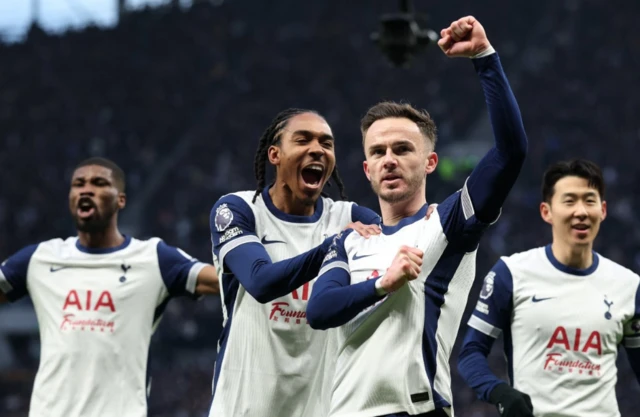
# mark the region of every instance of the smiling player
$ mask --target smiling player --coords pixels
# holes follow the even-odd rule
[[[553,165],[544,173],[540,210],[542,218],[551,225],[553,240],[550,245],[501,258],[487,275],[460,354],[458,369],[466,381],[483,400],[496,404],[503,417],[538,416],[612,417],[620,416],[615,394],[617,374],[616,363],[619,345],[624,346],[635,374],[640,378],[640,276],[593,251],[593,243],[608,210],[604,198],[604,182],[600,168],[590,161],[578,159]],[[497,378],[489,369],[487,357],[494,341],[500,334],[504,334],[504,348],[508,361],[510,384]]]

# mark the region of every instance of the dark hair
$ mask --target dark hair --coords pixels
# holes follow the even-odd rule
[[[289,108],[277,114],[262,135],[254,158],[254,171],[257,184],[257,188],[252,201],[254,202],[266,185],[266,166],[268,158],[268,150],[270,146],[279,144],[281,139],[281,135],[289,120],[298,115],[310,113],[320,116],[316,111],[296,108]],[[331,179],[335,181],[338,187],[341,199],[345,200],[347,197],[344,188],[344,184],[339,174],[337,163],[331,175]],[[330,181],[327,185],[331,186]]]
[[[398,103],[390,101],[386,101],[377,104],[369,109],[361,121],[361,131],[363,139],[363,145],[365,136],[368,130],[376,121],[389,118],[406,118],[414,122],[419,128],[424,137],[430,141],[435,149],[437,138],[437,129],[435,123],[428,112],[423,109],[417,109],[406,103]]]
[[[542,185],[542,198],[544,202],[550,203],[555,191],[555,184],[561,179],[568,176],[574,176],[582,178],[588,181],[588,186],[597,190],[601,199],[604,199],[605,187],[602,172],[599,166],[593,162],[585,159],[573,159],[571,160],[558,162],[550,166],[544,174]]]
[[[108,159],[101,157],[92,157],[82,161],[76,166],[74,170],[85,166],[94,165],[101,166],[110,169],[115,183],[116,188],[121,192],[125,192],[126,182],[125,175],[123,170],[114,162]]]

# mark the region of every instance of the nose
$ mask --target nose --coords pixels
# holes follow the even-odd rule
[[[325,150],[321,145],[318,140],[312,140],[309,146],[309,154],[316,159],[320,158],[325,154]]]
[[[91,184],[87,183],[82,186],[79,191],[80,196],[93,196],[95,195],[95,191],[93,186]]]
[[[576,205],[576,207],[574,215],[579,218],[581,219],[585,219],[588,215],[587,209],[584,203],[579,201]]]
[[[397,165],[397,160],[393,154],[393,152],[391,149],[387,149],[387,150],[384,157],[383,158],[383,167],[386,169],[390,170],[394,169]]]

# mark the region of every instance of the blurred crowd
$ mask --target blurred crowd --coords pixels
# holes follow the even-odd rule
[[[87,28],[81,32],[52,37],[34,26],[24,44],[0,45],[0,258],[5,258],[27,244],[75,234],[66,201],[71,171],[80,160],[95,155],[110,157],[126,171],[129,204],[122,216],[123,229],[140,237],[157,236],[210,263],[209,211],[216,199],[229,192],[254,188],[253,154],[263,130],[278,111],[291,106],[316,109],[327,118],[335,133],[339,167],[350,199],[377,210],[377,203],[363,175],[359,119],[369,106],[383,99],[403,100],[428,109],[438,124],[440,151],[457,142],[474,149],[478,142],[491,143],[491,137],[475,138],[472,128],[487,117],[482,94],[470,62],[446,59],[433,45],[414,59],[410,69],[392,68],[369,39],[381,14],[395,10],[385,0],[347,2],[336,0],[316,2],[237,0],[216,6],[204,1],[186,9],[149,9],[126,15],[115,29]],[[640,139],[640,98],[633,93],[640,90],[640,39],[632,28],[640,3],[581,0],[521,2],[463,0],[430,10],[425,26],[438,30],[463,14],[473,14],[482,22],[506,69],[519,102],[529,137],[529,158],[500,218],[482,241],[478,259],[478,283],[499,256],[548,243],[551,235],[538,215],[540,179],[546,165],[560,159],[583,156],[600,163],[605,172],[609,213],[596,248],[601,254],[640,272],[640,225],[633,208],[640,206],[636,184],[640,171],[632,145]],[[170,303],[152,344],[149,374],[152,378],[150,416],[182,417],[206,415],[210,401],[212,371],[221,323],[220,299],[212,297],[200,301],[178,300]],[[21,330],[0,326],[0,352],[11,360],[0,367],[0,416],[25,416],[38,359],[38,337],[32,322]],[[494,408],[478,401],[453,371],[457,417],[497,416]],[[428,181],[428,201],[436,202],[460,188],[470,168],[464,166],[453,173],[440,170]],[[621,361],[619,398],[623,416],[630,417],[640,390],[625,361]],[[32,308],[27,299],[14,306],[0,306],[0,316]],[[504,373],[503,356],[497,351],[490,357],[495,368]]]

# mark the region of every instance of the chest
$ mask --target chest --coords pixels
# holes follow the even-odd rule
[[[520,329],[527,329],[530,335],[551,348],[555,346],[568,350],[586,353],[591,349],[601,353],[603,348],[615,349],[623,335],[623,324],[633,315],[633,303],[622,288],[618,286],[616,282],[605,277],[590,277],[545,275],[541,273],[533,273],[523,277],[517,277],[514,281],[514,297],[513,324]]]
[[[146,260],[125,257],[121,259],[111,259],[86,261],[78,259],[50,262],[38,262],[29,272],[28,286],[31,297],[47,309],[61,309],[63,313],[87,312],[104,313],[113,313],[130,308],[138,309],[146,305],[154,307],[162,292],[162,283],[158,266]]]

